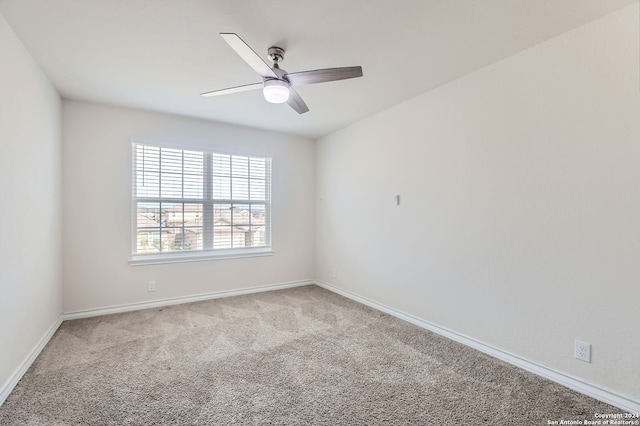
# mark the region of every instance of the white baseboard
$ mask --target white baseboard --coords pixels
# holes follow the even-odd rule
[[[41,338],[32,351],[28,354],[15,371],[0,388],[0,405],[2,405],[20,380],[52,337],[64,320],[62,313],[55,321]]]
[[[69,312],[64,314],[64,320],[70,320],[119,313],[160,307],[172,305],[202,301],[218,298],[236,296],[254,293],[284,289],[315,284],[314,280],[303,280],[252,287],[235,290],[221,291],[188,296],[175,297],[144,302],[135,303]]]
[[[478,350],[489,355],[562,385],[585,395],[617,407],[630,413],[640,413],[640,402],[634,401],[576,378],[525,359],[453,331],[384,305],[322,281],[315,281],[316,285],[378,310],[386,313],[443,336]]]

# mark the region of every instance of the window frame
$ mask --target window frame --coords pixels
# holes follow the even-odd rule
[[[272,171],[273,159],[272,155],[223,152],[203,149],[150,143],[131,139],[131,248],[129,264],[133,266],[155,264],[241,258],[273,255],[272,240]],[[183,159],[185,151],[203,153],[202,188],[202,198],[186,198],[183,190],[183,198],[168,197],[164,198],[160,192],[155,196],[139,196],[137,174],[137,149],[141,146],[162,150],[180,150]],[[151,234],[155,232],[163,233],[162,219],[157,227],[138,227],[139,203],[158,203],[158,209],[162,210],[162,204],[182,204],[183,212],[186,204],[200,204],[202,209],[202,249],[183,250],[149,253],[138,253],[138,229],[147,230]],[[248,206],[261,205],[264,210],[264,245],[254,246],[216,248],[214,244],[214,231],[221,228],[215,225],[215,205],[228,205],[232,219],[230,227],[234,228],[233,217],[236,211],[232,206]],[[265,160],[265,189],[264,200],[236,199],[233,193],[229,193],[229,198],[215,198],[213,184],[215,179],[213,161],[215,156],[230,156],[229,179],[233,181],[234,174],[233,170],[234,158],[247,158],[247,186],[251,186],[250,170],[251,158]],[[184,186],[185,169],[183,164],[180,175]],[[159,158],[159,168],[162,164],[162,157]],[[186,229],[183,221],[182,232]],[[207,209],[212,210],[206,214]],[[233,237],[230,244],[233,245]],[[162,176],[161,170],[158,175]],[[158,186],[160,191],[160,180]],[[208,231],[211,235],[207,236]]]

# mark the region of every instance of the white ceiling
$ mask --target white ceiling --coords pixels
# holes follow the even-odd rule
[[[637,0],[194,0],[0,0],[0,11],[63,97],[159,111],[279,131],[316,138],[537,44],[632,3]],[[280,66],[290,72],[331,67],[362,65],[364,78],[300,87],[298,91],[309,106],[310,112],[300,116],[287,106],[267,104],[259,90],[211,98],[197,96],[201,92],[262,81],[259,76],[218,36],[219,32],[236,32],[266,60],[266,49],[273,44],[285,48],[286,56]]]

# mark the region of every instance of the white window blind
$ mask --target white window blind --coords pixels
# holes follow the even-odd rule
[[[271,159],[266,157],[231,155],[212,152],[178,149],[133,143],[133,251],[133,260],[150,257],[170,258],[190,253],[206,253],[214,257],[223,252],[227,254],[249,252],[271,247],[271,205]]]

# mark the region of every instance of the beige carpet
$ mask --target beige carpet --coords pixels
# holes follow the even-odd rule
[[[380,424],[457,425],[548,425],[547,420],[593,419],[593,414],[621,411],[427,331],[314,286],[283,290],[65,322],[0,409],[0,425],[218,425],[241,424],[307,425],[373,425]]]

